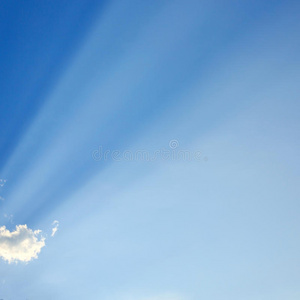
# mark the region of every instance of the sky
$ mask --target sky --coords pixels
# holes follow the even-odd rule
[[[48,300],[89,299],[112,300],[287,300],[298,300],[300,296],[300,202],[299,114],[300,108],[300,5],[299,1],[166,0],[152,1],[124,0],[43,0],[13,1],[0,2],[0,300]]]

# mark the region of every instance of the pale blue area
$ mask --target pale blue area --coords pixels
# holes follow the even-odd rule
[[[0,191],[5,200],[1,204],[1,223],[12,230],[16,224],[25,224],[34,229],[42,229],[47,238],[39,258],[27,264],[0,263],[0,299],[31,299],[172,300],[224,299],[237,300],[296,300],[300,298],[299,188],[299,82],[300,78],[299,5],[296,1],[189,1],[109,1],[99,8],[89,8],[97,15],[56,76],[53,84],[41,96],[38,109],[30,115],[30,121],[14,140],[0,173],[8,182]],[[153,161],[118,161],[111,159],[95,161],[92,156],[96,149],[125,152],[168,150],[170,140],[176,140],[180,143],[176,150],[201,151],[200,159],[191,161],[160,159]],[[53,219],[61,222],[54,238],[50,237]],[[12,118],[4,122],[13,129],[18,123]],[[13,214],[13,223],[3,216]],[[48,70],[45,66],[42,78],[46,78]],[[66,26],[71,24],[71,18],[65,20]],[[7,94],[3,103],[10,103]]]

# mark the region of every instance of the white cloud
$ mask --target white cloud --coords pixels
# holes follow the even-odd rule
[[[54,236],[57,231],[59,226],[59,222],[56,220],[51,224],[55,226],[52,228],[52,230],[51,237],[55,237]]]
[[[33,259],[38,257],[38,255],[43,247],[45,246],[45,238],[38,236],[42,232],[39,230],[34,231],[25,225],[17,225],[15,231],[10,231],[4,226],[0,227],[0,255],[4,260],[10,262],[8,263],[21,261],[24,262],[28,262]]]

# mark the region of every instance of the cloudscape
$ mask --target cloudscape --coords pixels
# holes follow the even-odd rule
[[[300,112],[300,2],[295,0],[214,0],[26,0],[0,1],[0,300],[67,300],[79,299],[112,300],[269,300],[300,300],[300,223],[299,218]]]

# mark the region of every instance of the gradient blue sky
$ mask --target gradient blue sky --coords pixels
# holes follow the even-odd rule
[[[46,243],[37,258],[25,263],[0,260],[0,298],[7,300],[29,299],[58,300],[81,299],[122,300],[296,300],[300,299],[299,143],[300,47],[300,1],[209,1],[183,0],[161,1],[29,0],[25,1],[0,1],[0,177],[3,183],[0,187],[0,224],[12,232],[18,224],[41,230]],[[182,150],[202,154],[196,159],[159,157],[154,160],[126,159],[126,153],[169,151],[176,153]],[[94,156],[101,151],[119,151],[118,159]],[[51,238],[52,223],[55,219],[59,221],[58,232]],[[175,142],[176,148],[170,148],[170,141]]]

